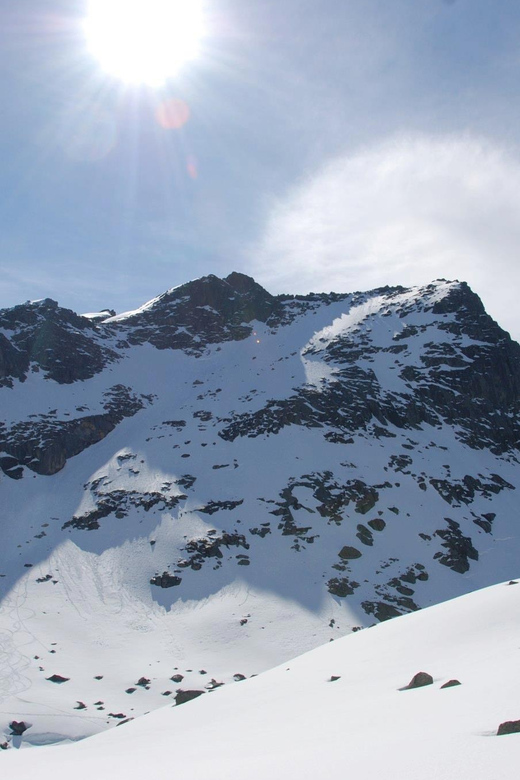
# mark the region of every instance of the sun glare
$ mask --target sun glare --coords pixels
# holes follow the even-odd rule
[[[155,87],[161,85],[170,77],[175,76],[185,62],[197,56],[203,31],[203,16],[201,0],[90,0],[88,17],[85,21],[85,30],[90,50],[105,71],[127,83],[144,84]]]

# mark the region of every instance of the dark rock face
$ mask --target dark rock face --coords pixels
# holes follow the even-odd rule
[[[60,307],[51,298],[38,302],[25,304],[0,311],[0,328],[12,333],[11,339],[0,335],[0,383],[12,388],[12,378],[24,381],[32,364],[45,372],[46,377],[60,383],[70,383],[92,377],[109,363],[118,359],[117,353],[103,344],[109,334],[98,329],[95,323],[68,310]]]
[[[197,698],[206,692],[203,690],[178,690],[175,697],[175,702],[177,706],[185,703]]]
[[[236,532],[232,533],[223,532],[220,536],[191,540],[186,544],[185,549],[189,557],[179,560],[176,565],[180,568],[186,568],[190,567],[194,570],[199,570],[207,559],[216,559],[213,564],[219,567],[223,556],[222,548],[228,549],[234,547],[249,549],[249,544],[246,540],[245,536]],[[246,556],[241,555],[239,562],[248,566],[249,562],[245,563]]]
[[[376,293],[386,296],[386,306],[377,316],[396,314],[403,320],[413,314],[434,315],[437,321],[405,326],[393,338],[393,346],[380,346],[360,329],[333,337],[327,344],[310,346],[303,357],[317,356],[329,364],[337,380],[317,389],[305,384],[287,398],[269,399],[260,410],[230,416],[217,433],[227,442],[242,436],[274,435],[288,425],[324,428],[325,440],[339,444],[349,442],[348,434],[368,429],[375,437],[390,436],[388,424],[409,430],[425,424],[435,426],[442,422],[456,426],[461,440],[477,450],[486,447],[499,454],[517,448],[520,437],[518,410],[520,395],[520,348],[486,313],[478,297],[463,283],[454,286],[438,301],[435,284],[422,288],[422,298],[406,303],[399,303],[400,287],[347,295],[272,296],[245,274],[232,273],[224,279],[210,275],[168,291],[148,306],[124,318],[90,319],[63,308],[50,299],[0,310],[0,384],[12,389],[14,380],[25,381],[30,370],[43,371],[48,380],[68,384],[93,377],[112,363],[119,361],[131,345],[150,344],[159,349],[179,349],[197,357],[209,345],[246,338],[253,330],[249,324],[255,319],[277,329],[320,306],[348,299],[351,307],[360,306]],[[125,417],[138,412],[136,398],[133,405],[118,403],[104,412],[70,420],[35,420],[0,429],[1,468],[15,480],[23,476],[22,465],[46,476],[60,470],[68,459],[105,437]],[[389,392],[382,388],[370,364],[385,352],[395,356],[396,370],[404,382],[405,392]],[[453,500],[463,500],[479,486],[459,485]],[[411,347],[415,338],[421,338],[420,366],[416,363]],[[448,500],[450,492],[438,481],[431,484]],[[361,514],[371,509],[370,500],[360,503]],[[432,340],[424,342],[424,334],[431,332]]]
[[[134,508],[142,507],[146,512],[156,506],[166,509],[171,509],[187,496],[182,494],[173,496],[157,492],[142,493],[134,491],[117,490],[99,494],[96,500],[96,508],[80,516],[75,516],[63,525],[63,529],[71,527],[83,530],[97,530],[100,526],[100,520],[114,514],[117,519],[122,519]]]
[[[320,516],[329,523],[341,524],[344,518],[346,508],[352,505],[355,512],[363,515],[379,501],[379,490],[390,487],[389,483],[380,485],[368,485],[360,479],[347,480],[342,484],[338,483],[330,470],[303,475],[299,478],[291,479],[287,487],[282,490],[280,494],[281,501],[276,501],[277,508],[270,513],[280,518],[278,527],[285,536],[297,536],[309,541],[308,533],[310,529],[306,527],[299,527],[294,516],[295,512],[304,505],[293,495],[298,489],[303,488],[309,491],[313,498],[319,502],[316,509]]]
[[[423,298],[407,305],[392,304],[392,300],[403,288],[384,289],[388,298],[387,313],[397,313],[403,319],[414,311],[439,315],[439,322],[407,327],[394,336],[396,347],[380,347],[360,331],[334,338],[323,348],[316,346],[308,349],[304,356],[318,355],[335,369],[336,381],[318,390],[302,386],[291,398],[271,399],[258,411],[234,416],[218,435],[230,442],[238,436],[254,437],[265,434],[275,434],[288,425],[335,428],[326,435],[330,441],[347,441],[346,434],[374,425],[373,435],[388,435],[385,428],[389,423],[399,428],[412,429],[426,423],[436,427],[440,421],[457,426],[461,440],[476,449],[488,447],[498,455],[516,447],[520,438],[517,410],[520,397],[520,346],[486,314],[478,297],[464,283],[453,287],[443,299],[434,303],[429,301],[435,290],[434,284],[423,288]],[[400,377],[404,380],[407,391],[402,393],[384,391],[371,368],[367,364],[386,351],[395,354]],[[433,338],[421,347],[421,366],[406,360],[414,354],[409,348],[414,339],[430,329]],[[352,306],[364,302],[362,294],[353,294]],[[482,343],[465,347],[464,339],[468,336]],[[452,318],[444,322],[442,318],[451,314]]]
[[[150,308],[139,312],[118,325],[128,344],[140,344],[147,342],[159,349],[181,349],[191,354],[200,354],[207,345],[247,338],[253,329],[246,324],[254,320],[265,322],[278,308],[277,300],[267,292],[251,278],[239,273],[232,273],[224,280],[212,275],[193,281],[172,290],[159,297]]]
[[[249,412],[233,416],[232,421],[219,432],[219,436],[226,441],[233,441],[239,436],[255,437],[266,434],[277,434],[285,427],[291,425],[301,425],[318,428],[326,426],[337,428],[343,432],[348,433],[367,426],[373,416],[373,411],[365,401],[365,397],[371,395],[372,383],[376,381],[374,376],[354,367],[343,372],[344,383],[336,383],[319,392],[309,388],[301,388],[297,394],[286,399],[269,400],[263,408],[253,413]]]
[[[385,621],[401,615],[405,612],[400,610],[396,606],[382,601],[376,602],[367,600],[367,601],[362,602],[362,606],[367,615],[373,615],[379,621]]]
[[[164,572],[160,575],[158,574],[150,579],[150,584],[158,586],[162,588],[169,588],[180,585],[183,579],[175,575],[173,575],[168,572]]]
[[[513,489],[515,488],[498,475],[493,474],[490,481],[485,482],[481,479],[466,474],[461,480],[452,480],[431,478],[429,482],[444,500],[451,505],[459,506],[463,503],[468,505],[472,502],[476,495],[480,495],[489,498],[499,493],[504,489]],[[491,522],[495,515],[490,519],[487,515],[486,519]]]
[[[63,384],[89,379],[114,362],[119,361],[129,347],[147,342],[159,349],[180,349],[197,356],[210,344],[246,338],[253,329],[246,324],[255,319],[264,322],[279,309],[279,302],[252,279],[242,274],[232,273],[225,279],[209,276],[189,283],[166,293],[155,301],[153,305],[122,321],[110,321],[111,310],[106,312],[108,318],[86,318],[60,307],[51,298],[0,311],[0,326],[9,336],[0,333],[0,387],[13,388],[13,380],[25,381],[30,370],[45,372],[45,378]],[[51,475],[63,468],[66,460],[104,438],[125,417],[136,413],[144,405],[124,387],[118,398],[107,404],[105,413],[86,416],[73,420],[44,419],[19,423],[11,428],[0,427],[0,451],[4,450],[0,463],[3,473],[15,479],[22,478],[24,465],[40,474]]]
[[[199,509],[198,511],[202,513],[211,515],[219,511],[224,510],[233,510],[243,504],[243,498],[242,500],[228,501],[211,501],[207,504]]]
[[[460,524],[448,518],[445,518],[449,528],[435,532],[437,536],[443,539],[442,547],[446,549],[446,553],[438,552],[434,557],[442,564],[459,573],[464,573],[469,570],[469,559],[478,560],[478,552],[474,547],[471,538],[463,535],[460,529]]]
[[[0,446],[13,460],[0,459],[0,465],[6,475],[16,478],[16,469],[25,466],[38,474],[51,475],[61,470],[68,459],[104,438],[126,417],[132,416],[144,407],[145,399],[137,397],[130,389],[122,385],[115,385],[104,396],[104,413],[82,417],[71,420],[58,420],[53,414],[44,415],[38,420],[32,420],[18,423],[9,428],[0,422]]]
[[[506,735],[516,733],[520,733],[520,719],[515,721],[509,721],[501,723],[497,731],[498,736],[502,735]]]
[[[330,593],[340,598],[344,598],[353,594],[355,589],[359,587],[359,583],[350,580],[346,577],[340,578],[336,577],[331,579],[327,583],[327,588]]]
[[[6,337],[6,336],[0,333],[0,386],[12,387],[12,379],[25,380],[29,363],[24,354],[17,350]]]
[[[431,675],[424,672],[420,672],[415,674],[411,681],[404,689],[407,690],[427,686],[433,684],[433,679]]]

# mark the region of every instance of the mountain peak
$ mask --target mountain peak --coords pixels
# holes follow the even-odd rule
[[[146,341],[160,349],[179,348],[199,355],[207,345],[246,338],[252,331],[251,321],[265,322],[277,307],[277,300],[250,277],[234,272],[224,280],[212,274],[191,281],[169,290],[138,309],[106,320],[106,325],[113,325],[127,331],[125,335],[129,344],[138,344]]]
[[[251,290],[259,288],[263,290],[256,282],[253,278],[242,273],[233,271],[224,280],[235,290],[238,292],[243,293],[251,292]]]

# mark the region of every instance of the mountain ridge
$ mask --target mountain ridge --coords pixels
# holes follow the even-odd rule
[[[37,742],[77,738],[115,724],[108,712],[134,716],[178,695],[171,678],[181,675],[181,688],[197,690],[254,674],[345,633],[515,576],[520,544],[516,526],[520,416],[520,348],[485,312],[481,302],[465,283],[441,281],[417,288],[386,287],[367,292],[272,296],[247,276],[233,273],[224,279],[209,276],[172,289],[139,309],[104,319],[69,314],[49,299],[0,312],[0,343],[3,421],[0,427],[3,553],[0,559],[0,624],[8,662],[0,689],[6,718],[25,719],[28,707],[37,717],[28,739]],[[68,679],[60,685],[49,680],[54,674]],[[134,648],[125,660],[124,645]]]

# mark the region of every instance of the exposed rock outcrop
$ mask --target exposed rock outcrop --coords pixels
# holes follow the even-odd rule
[[[433,677],[428,673],[420,672],[415,674],[407,686],[402,690],[408,690],[421,687],[427,686],[433,684]]]

